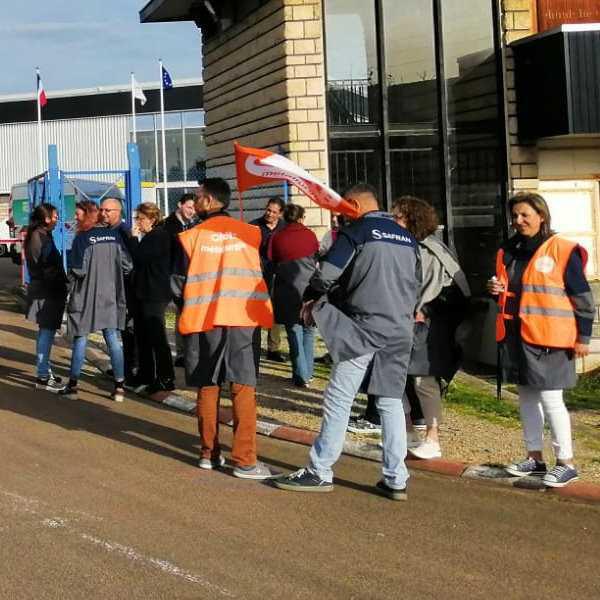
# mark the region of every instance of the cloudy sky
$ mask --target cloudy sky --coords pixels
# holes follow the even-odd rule
[[[92,87],[102,85],[127,84],[132,70],[140,82],[158,80],[157,58],[162,58],[173,79],[201,77],[201,46],[199,33],[193,22],[148,24],[139,24],[139,12],[147,0],[0,0],[3,9],[0,24],[0,56],[3,56],[4,74],[0,81],[0,94],[16,94],[33,92],[35,88],[35,67],[39,66],[46,91]]]

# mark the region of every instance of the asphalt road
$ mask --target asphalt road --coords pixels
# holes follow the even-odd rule
[[[600,507],[563,501],[540,494],[423,473],[413,473],[408,503],[395,503],[372,493],[378,477],[378,464],[343,456],[336,471],[336,488],[332,494],[294,494],[260,483],[237,480],[228,472],[204,472],[196,468],[197,442],[194,418],[135,398],[118,405],[109,400],[109,384],[90,366],[78,400],[65,400],[46,392],[32,392],[34,329],[12,309],[12,301],[0,292],[0,525],[0,599],[140,598],[147,599],[278,598],[487,599],[600,598]],[[285,470],[304,464],[307,447],[259,437],[262,459]],[[58,370],[64,373],[70,353],[59,347],[55,354]],[[0,260],[0,286],[6,283],[6,266]],[[230,445],[230,429],[223,428],[224,444]]]

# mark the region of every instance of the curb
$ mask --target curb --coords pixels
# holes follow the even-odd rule
[[[600,485],[584,482],[575,482],[564,488],[548,488],[542,485],[540,479],[531,477],[520,478],[508,477],[502,465],[472,465],[463,462],[440,459],[424,460],[407,458],[406,463],[408,468],[447,476],[484,481],[522,490],[533,490],[564,499],[600,504]],[[311,446],[317,436],[317,432],[301,429],[277,422],[257,420],[256,432],[264,436],[308,446]],[[174,392],[158,392],[151,396],[139,396],[192,415],[196,409],[196,403]],[[376,443],[344,441],[343,454],[381,463],[381,450]],[[90,340],[87,348],[86,360],[103,373],[109,359],[100,344]],[[224,425],[233,426],[232,409],[219,408],[219,422]],[[69,345],[64,338],[59,338],[63,345]]]

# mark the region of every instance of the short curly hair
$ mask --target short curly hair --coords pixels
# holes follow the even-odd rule
[[[434,208],[430,204],[423,200],[414,196],[406,195],[395,199],[392,204],[392,213],[394,216],[401,217],[406,221],[406,227],[415,237],[419,242],[435,232],[439,225],[439,218]]]

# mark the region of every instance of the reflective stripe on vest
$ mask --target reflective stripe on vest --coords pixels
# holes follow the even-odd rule
[[[584,264],[587,257],[585,250],[573,242],[554,235],[541,245],[530,260],[522,276],[522,292],[519,305],[520,333],[523,340],[532,345],[554,348],[573,348],[577,338],[577,327],[573,307],[565,289],[564,280],[566,269],[572,252],[576,248],[581,252]],[[511,316],[505,314],[506,296],[498,298],[499,312],[497,319],[496,339],[501,342],[506,335],[504,321]],[[497,267],[497,278],[506,280],[505,289],[508,283],[508,276],[503,262],[504,254],[502,250],[498,252]]]
[[[183,293],[183,307],[179,322],[179,330],[183,335],[211,330],[216,327],[244,326],[249,327],[271,327],[273,320],[273,312],[267,287],[262,275],[259,253],[261,234],[257,227],[243,223],[227,216],[214,216],[193,228],[180,234],[179,238],[190,262]]]
[[[223,290],[210,295],[202,296],[197,296],[185,299],[184,302],[184,306],[187,306],[210,303],[220,298],[244,298],[256,300],[269,300],[270,298],[268,292],[248,292],[240,290]]]

